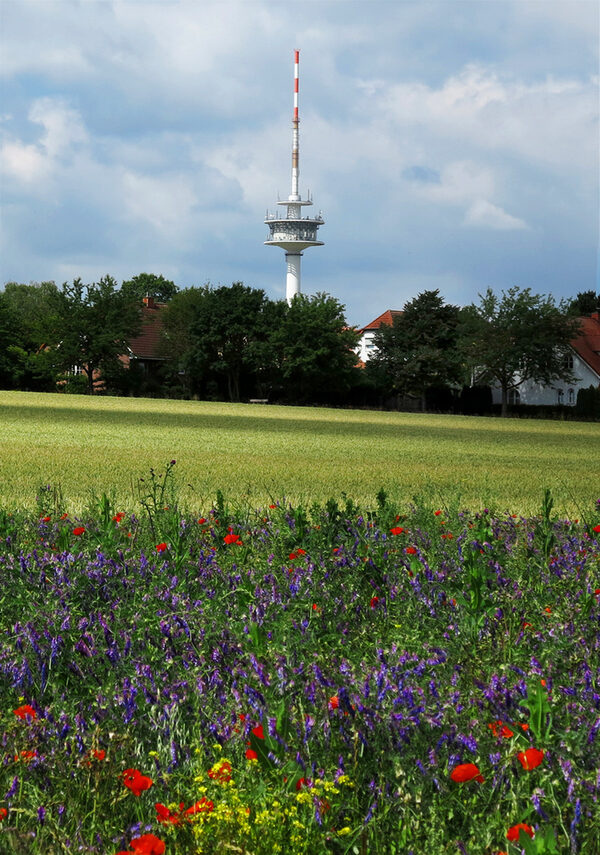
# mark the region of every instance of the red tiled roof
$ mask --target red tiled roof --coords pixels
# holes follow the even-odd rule
[[[589,317],[578,317],[581,327],[579,336],[572,341],[571,345],[578,355],[600,376],[600,317],[597,312]]]
[[[370,323],[362,328],[361,332],[376,330],[382,325],[387,325],[392,326],[393,324],[394,318],[403,314],[401,310],[390,310],[388,309]]]
[[[164,359],[165,357],[161,349],[161,337],[163,326],[161,316],[161,311],[166,304],[154,303],[151,305],[143,305],[141,308],[142,322],[142,330],[139,336],[131,340],[129,344],[133,356],[142,359]]]

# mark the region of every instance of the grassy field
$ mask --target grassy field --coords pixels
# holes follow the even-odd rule
[[[345,494],[362,503],[371,503],[382,486],[393,499],[407,502],[416,494],[436,504],[458,503],[473,508],[485,505],[527,513],[538,509],[545,486],[552,489],[557,508],[570,513],[589,506],[598,496],[600,479],[600,425],[587,423],[413,414],[100,397],[94,399],[64,395],[0,392],[0,506],[34,508],[37,489],[45,483],[60,488],[70,509],[86,506],[91,496],[111,489],[125,508],[136,506],[138,480],[152,467],[161,471],[169,460],[177,459],[176,473],[180,501],[191,508],[202,510],[220,488],[227,497],[254,505],[285,497],[295,502],[320,501]]]

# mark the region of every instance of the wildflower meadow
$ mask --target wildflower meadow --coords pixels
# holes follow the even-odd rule
[[[144,478],[137,511],[115,505],[105,494],[80,515],[66,510],[50,487],[38,490],[36,512],[0,509],[0,698],[0,849],[1,853],[135,855],[387,853],[489,855],[600,853],[600,500],[571,520],[556,514],[549,490],[539,497],[539,512],[527,516],[445,504],[395,503],[382,491],[361,507],[349,498],[306,505],[276,499],[260,507],[229,505],[220,491],[207,506],[189,509],[180,505],[173,462]]]

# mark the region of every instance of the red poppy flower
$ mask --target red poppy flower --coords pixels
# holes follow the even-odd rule
[[[293,561],[294,560],[297,558],[297,554],[293,552],[292,551],[289,555],[289,560]]]
[[[329,709],[332,710],[339,708],[339,700],[336,694],[335,696],[330,697],[328,704]]]
[[[390,533],[395,536],[399,535],[404,531],[404,527],[394,527],[390,529]]]
[[[171,824],[175,825],[180,823],[181,817],[179,812],[174,812],[161,803],[156,803],[155,805],[157,821],[162,824]],[[180,812],[183,808],[183,801],[180,805]]]
[[[0,809],[0,821],[2,821],[7,817],[8,813],[7,809],[3,807],[1,808]]]
[[[519,761],[525,770],[529,771],[536,768],[543,762],[544,756],[544,751],[534,748],[530,748],[523,752],[519,752],[517,756]]]
[[[464,783],[473,780],[483,783],[484,779],[476,765],[471,763],[464,764],[460,764],[453,769],[450,775],[451,779],[457,783]]]
[[[46,516],[42,518],[43,523],[44,522],[50,522],[51,520],[51,516]]]
[[[434,515],[437,516],[441,515],[442,511],[440,510],[436,510],[435,512],[434,510]]]
[[[21,759],[27,762],[31,760],[37,756],[37,751],[33,750],[23,750],[18,754],[14,754],[14,760],[17,761]]]
[[[600,533],[600,524],[594,527],[593,530],[596,533]]]
[[[212,769],[208,771],[209,778],[225,783],[231,780],[232,774],[231,776],[232,769],[231,764],[227,761],[222,761],[216,771]]]
[[[25,704],[14,710],[13,711],[15,715],[19,717],[23,720],[26,720],[26,717],[29,716],[33,719],[35,719],[37,714],[35,710],[29,704]]]
[[[274,504],[270,504],[269,507],[269,509],[275,509],[276,507],[276,505]]]
[[[199,517],[198,521],[197,521],[199,525],[202,525],[206,523],[206,519],[202,517],[200,519]]]
[[[408,554],[413,555],[417,553],[417,549],[415,547],[409,546],[411,547],[407,547],[405,551],[407,555]]]
[[[126,514],[123,512],[118,512],[114,517],[113,515],[112,520],[118,523],[123,519],[125,518]]]
[[[162,542],[162,543],[157,544],[155,548],[158,553],[161,553],[167,550],[168,547],[166,542]]]
[[[295,786],[297,791],[302,790],[300,789],[304,786],[308,786],[308,781],[303,777],[297,781]]]
[[[494,736],[496,737],[499,735],[503,738],[511,738],[514,734],[513,732],[507,725],[503,724],[501,720],[498,720],[494,722],[487,725],[492,731]]]
[[[239,535],[231,532],[224,537],[224,541],[226,544],[230,544],[243,545]]]
[[[125,770],[123,773],[123,782],[126,787],[132,791],[134,795],[139,796],[144,791],[150,788],[153,784],[152,779],[141,774],[139,770],[130,768]]]
[[[212,812],[214,808],[213,802],[205,797],[203,798],[187,809],[185,812],[186,815],[194,815],[198,813],[207,812]]]
[[[61,521],[69,517],[67,513],[63,513],[63,514],[60,518]]]
[[[305,555],[306,553],[306,552],[304,549],[300,548],[296,549],[296,550],[297,555]]]
[[[260,739],[264,739],[264,734],[263,725],[261,724],[251,730],[251,732],[254,736]]]
[[[375,596],[371,598],[370,602],[370,606],[373,610],[376,607],[379,601],[379,597]]]
[[[165,842],[154,835],[150,833],[131,840],[130,846],[131,846],[135,855],[163,855],[165,848]]]
[[[86,530],[84,526],[80,526],[73,529],[73,535],[78,536],[84,534],[85,530]]]
[[[512,842],[517,842],[519,838],[519,833],[521,829],[533,839],[534,833],[534,829],[530,826],[525,823],[519,823],[508,829],[506,836],[507,839]]]
[[[257,754],[254,750],[250,749],[246,750],[245,755],[248,760],[255,760],[259,759]]]
[[[92,749],[92,755],[95,759],[99,761],[103,761],[105,759],[106,755],[106,751],[102,749],[103,750],[98,750],[94,749],[93,751]]]

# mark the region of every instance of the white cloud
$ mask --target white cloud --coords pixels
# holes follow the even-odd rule
[[[30,183],[38,179],[44,174],[46,167],[45,157],[35,145],[24,144],[19,141],[6,141],[0,147],[0,170],[6,176],[10,176],[25,183]]]
[[[469,207],[465,215],[464,224],[471,226],[484,227],[499,230],[528,229],[527,225],[522,219],[512,216],[499,207],[484,199],[476,199]]]
[[[29,112],[29,117],[31,121],[41,125],[45,131],[40,141],[48,156],[52,158],[62,157],[68,153],[76,143],[84,143],[88,141],[88,135],[80,115],[77,111],[71,108],[61,99],[47,97],[35,100]]]
[[[196,196],[186,176],[180,175],[165,175],[157,177],[146,176],[127,171],[122,177],[123,202],[132,218],[147,223],[164,239],[174,240],[179,244],[188,237],[191,213],[196,201]]]

